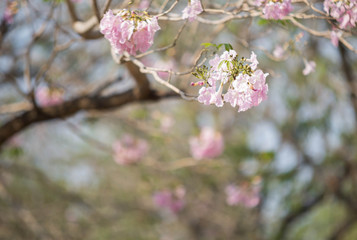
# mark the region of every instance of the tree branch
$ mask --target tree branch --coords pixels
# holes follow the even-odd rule
[[[342,62],[341,69],[342,67],[342,72],[344,73],[345,77],[346,80],[349,86],[350,96],[351,101],[353,105],[355,115],[355,119],[357,122],[357,90],[356,83],[354,79],[353,70],[350,65],[350,62],[348,58],[347,52],[345,48],[345,47],[340,44],[339,43],[339,47],[338,47]]]
[[[3,124],[0,128],[0,147],[11,137],[15,134],[23,130],[32,124],[55,119],[66,118],[73,115],[82,110],[98,110],[102,111],[117,108],[129,103],[141,101],[156,101],[165,98],[179,96],[176,94],[171,92],[167,93],[160,93],[154,90],[150,90],[144,95],[138,96],[135,90],[131,89],[122,93],[119,93],[108,96],[92,96],[88,95],[64,102],[61,104],[53,106],[29,110]]]

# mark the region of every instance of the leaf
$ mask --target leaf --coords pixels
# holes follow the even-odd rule
[[[269,24],[270,21],[266,19],[262,19],[262,18],[258,20],[257,24],[260,26],[266,25]]]
[[[203,47],[207,48],[211,46],[215,44],[209,43],[201,43],[201,46],[205,46]]]
[[[233,50],[233,48],[231,44],[226,44],[228,43],[224,44],[225,48],[226,51]]]
[[[221,61],[218,66],[218,69],[220,69],[220,67],[221,67],[223,63],[228,62],[225,60],[223,61]]]

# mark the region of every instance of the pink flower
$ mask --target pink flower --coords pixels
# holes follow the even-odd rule
[[[342,31],[341,31],[337,29],[333,29],[331,32],[330,39],[331,37],[331,43],[336,47],[338,47],[339,41],[339,39],[342,35]]]
[[[284,56],[285,51],[284,48],[279,45],[277,45],[274,50],[273,52],[273,56],[278,59],[282,59]]]
[[[307,61],[305,58],[304,61],[305,67],[303,71],[303,75],[305,75],[305,76],[310,74],[310,73],[314,72],[316,67],[316,63],[313,61]]]
[[[198,15],[203,11],[202,6],[200,0],[191,0],[188,5],[182,12],[183,16],[182,14],[183,19],[187,19],[191,22],[195,20],[197,16]]]
[[[279,1],[267,0],[256,0],[254,4],[257,6],[263,6],[263,10],[264,18],[269,19],[273,19],[277,20],[282,19],[286,16],[291,12],[293,8],[291,4],[291,0],[283,0]]]
[[[131,136],[129,135],[125,135],[120,141],[116,141],[113,145],[114,154],[114,158],[115,162],[122,165],[126,165],[136,163],[140,161],[146,154],[148,150],[148,145],[146,141],[141,139],[135,139]]]
[[[157,17],[150,17],[146,12],[138,11],[120,10],[118,14],[114,15],[112,10],[108,10],[102,19],[100,23],[100,30],[102,34],[104,34],[105,38],[108,39],[111,45],[117,54],[121,54],[125,51],[132,55],[135,55],[137,51],[144,52],[153,44],[154,35],[160,28],[157,21]]]
[[[58,89],[51,89],[47,87],[40,87],[36,89],[35,96],[37,104],[38,104],[43,107],[46,107],[56,105],[62,103],[64,99],[63,95],[63,91],[62,91]]]
[[[228,205],[233,206],[238,205],[242,205],[248,208],[252,208],[257,206],[259,204],[260,200],[259,191],[260,193],[260,186],[258,185],[243,184],[240,186],[238,186],[231,184],[225,188],[226,197],[226,201]]]
[[[257,66],[259,63],[257,60],[257,58],[256,54],[252,51],[251,53],[251,57],[248,59],[246,60],[249,62],[251,62],[250,66],[252,70],[256,70]]]
[[[252,76],[245,74],[240,74],[232,84],[232,86],[224,96],[224,100],[232,105],[232,107],[239,106],[238,112],[245,111],[254,106],[258,105],[267,98],[268,86],[266,83],[266,78],[269,74],[265,74],[259,69],[254,72]]]
[[[224,102],[228,102],[234,107],[239,106],[238,112],[243,111],[258,105],[267,98],[268,86],[266,83],[266,77],[269,75],[262,72],[264,71],[257,69],[259,63],[256,54],[252,51],[250,58],[238,58],[237,53],[233,50],[229,51],[225,51],[221,56],[215,55],[214,58],[209,61],[210,67],[205,66],[198,69],[194,75],[199,77],[202,81],[191,83],[191,86],[201,86],[197,100],[206,105],[214,104],[218,107],[222,107]],[[226,93],[223,93],[223,89],[228,89]],[[228,87],[224,87],[227,83]]]
[[[325,0],[324,3],[324,10],[339,22],[339,27],[343,29],[345,29],[349,27],[354,27],[356,26],[357,18],[357,0],[342,1],[330,0]]]
[[[164,190],[155,193],[153,197],[154,202],[157,207],[168,210],[175,214],[182,210],[185,204],[184,198],[186,193],[186,192],[185,188],[181,187],[177,187],[174,191]]]
[[[213,95],[214,96],[216,93],[215,88],[211,87],[202,87],[199,91],[198,101],[206,105],[210,105],[213,101],[211,101]]]
[[[203,128],[199,136],[190,138],[189,142],[192,156],[196,159],[199,160],[207,158],[214,158],[219,156],[222,154],[224,147],[224,143],[222,135],[218,132],[215,131],[211,128]]]

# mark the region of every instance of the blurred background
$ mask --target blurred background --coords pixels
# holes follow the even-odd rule
[[[196,101],[186,101],[179,98],[164,99],[154,103],[147,102],[133,103],[108,111],[80,111],[71,117],[36,123],[13,136],[2,147],[0,154],[0,239],[124,239],[128,240],[225,239],[304,239],[313,240],[336,239],[357,240],[357,161],[356,109],[352,106],[350,78],[355,81],[357,55],[341,47],[334,47],[328,39],[314,37],[285,21],[269,21],[258,18],[248,18],[214,25],[205,24],[195,21],[186,25],[174,48],[152,54],[140,59],[145,65],[181,72],[190,70],[201,50],[203,42],[230,43],[240,56],[249,57],[251,50],[258,55],[259,67],[270,74],[267,78],[269,88],[268,99],[258,106],[241,113],[226,104],[223,108],[202,105]],[[19,114],[33,107],[26,94],[29,85],[53,91],[64,101],[90,93],[104,82],[112,80],[118,81],[103,91],[103,96],[133,88],[135,83],[125,66],[116,64],[112,58],[108,41],[103,38],[88,40],[80,37],[72,28],[66,3],[53,1],[30,0],[18,1],[12,23],[2,23],[0,46],[0,125],[4,124]],[[194,160],[189,140],[198,136],[203,128],[210,128],[222,134],[224,145],[223,153],[212,159]],[[117,163],[114,143],[122,140],[126,135],[148,144],[145,153],[133,164]],[[153,49],[170,45],[184,21],[159,21],[161,30],[156,33]],[[171,77],[171,83],[190,94],[197,95],[199,88],[189,85],[196,80],[191,74]],[[251,198],[258,198],[258,203],[250,205],[238,201],[229,203],[227,186],[234,186]],[[72,1],[83,20],[93,15],[90,1]],[[146,1],[126,2],[113,0],[109,8],[137,8]],[[165,4],[167,9],[174,1],[153,0],[147,11],[154,13]],[[226,1],[202,1],[205,8],[230,9]],[[306,20],[305,24],[314,29],[327,29],[329,24],[323,20]],[[304,59],[316,63],[316,70],[307,76],[303,75]],[[188,2],[180,0],[171,14],[180,14]],[[5,14],[9,1],[1,1],[0,6],[0,17]],[[169,90],[158,84],[149,76],[154,89]],[[220,15],[202,15],[208,19],[221,19]],[[322,9],[322,1],[314,1],[317,8]],[[57,45],[65,46],[54,54],[53,50]],[[174,210],[167,201],[179,204]],[[50,66],[44,73],[42,67],[50,62]],[[169,75],[162,72],[161,77],[168,80]],[[104,1],[97,1],[103,10]],[[294,9],[304,8],[297,3]],[[43,28],[41,35],[35,35]]]

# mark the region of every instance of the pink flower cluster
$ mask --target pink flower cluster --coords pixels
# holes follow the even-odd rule
[[[293,9],[291,2],[291,0],[256,0],[255,3],[256,6],[263,6],[263,10],[264,18],[269,19],[273,19],[277,20],[281,19],[289,14]]]
[[[133,164],[138,162],[144,157],[148,150],[148,145],[146,141],[141,139],[135,139],[131,136],[129,135],[125,135],[120,141],[116,141],[113,145],[114,154],[114,158],[115,162],[122,165],[126,165]]]
[[[259,194],[260,190],[260,186],[258,185],[243,184],[240,186],[238,186],[231,184],[225,188],[226,197],[226,201],[228,205],[233,206],[238,205],[242,205],[248,208],[252,208],[258,205],[260,201],[260,197]]]
[[[229,51],[225,51],[221,56],[215,55],[214,59],[209,61],[211,68],[198,69],[198,72],[193,74],[197,77],[203,80],[194,84],[195,85],[205,85],[199,91],[198,101],[207,105],[214,104],[218,107],[223,107],[224,102],[228,102],[234,107],[239,106],[238,112],[245,111],[253,106],[257,106],[264,100],[267,98],[268,86],[266,83],[266,78],[268,74],[257,68],[258,62],[254,52],[251,53],[251,57],[249,59],[241,58],[239,61],[237,54],[233,49]],[[224,95],[223,93],[224,85],[228,85],[228,90]]]
[[[137,51],[144,52],[148,50],[153,43],[154,35],[160,28],[157,21],[157,17],[150,17],[146,12],[142,11],[132,11],[123,9],[125,10],[121,10],[115,15],[112,10],[108,10],[105,14],[100,23],[100,30],[102,34],[104,34],[105,38],[109,40],[110,44],[117,54],[121,54],[125,51],[132,55],[136,55]]]
[[[222,154],[224,147],[224,142],[221,133],[215,131],[214,129],[207,127],[202,129],[200,135],[196,137],[191,137],[189,141],[192,157],[198,160],[199,160],[207,158],[214,158],[219,156]]]
[[[191,22],[195,20],[197,16],[198,15],[203,11],[202,7],[201,2],[200,0],[191,0],[188,5],[183,11],[183,16],[182,14],[183,19],[187,19]]]
[[[357,0],[325,0],[324,3],[324,10],[334,18],[338,21],[339,25],[340,28],[345,29],[349,27],[354,27],[356,26],[357,18]]]
[[[56,89],[51,89],[47,87],[38,87],[35,92],[35,96],[37,104],[43,107],[46,107],[56,105],[62,103],[64,99],[63,94],[64,94],[62,90]]]
[[[157,207],[171,211],[173,213],[177,213],[182,210],[185,204],[184,198],[186,193],[186,192],[185,188],[181,187],[177,187],[174,191],[167,190],[163,190],[155,193],[153,197],[154,202]]]

